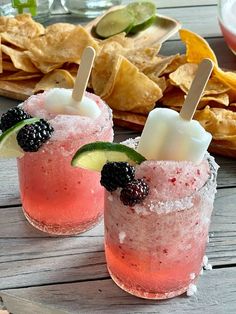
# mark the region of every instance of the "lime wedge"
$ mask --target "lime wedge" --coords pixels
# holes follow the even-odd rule
[[[144,157],[133,149],[124,145],[116,143],[104,142],[95,142],[84,145],[75,153],[71,163],[73,167],[79,167],[90,170],[101,171],[104,165],[108,162],[127,162],[132,165],[141,163],[146,160]]]
[[[127,34],[130,30],[132,26],[134,21],[134,17],[129,11],[124,8],[124,9],[115,10],[108,13],[100,20],[96,26],[95,31],[98,36],[102,38],[107,38],[125,31]]]
[[[136,33],[145,29],[152,25],[155,22],[156,18],[156,7],[154,3],[153,2],[145,1],[139,1],[128,4],[127,9],[134,17],[134,22],[130,30],[129,29],[129,33]]]
[[[32,118],[24,120],[23,120],[19,122],[10,128],[0,135],[0,157],[4,158],[21,157],[24,155],[24,152],[20,147],[17,142],[16,136],[17,136],[18,131],[26,125],[28,124],[32,124],[40,120],[39,118]]]

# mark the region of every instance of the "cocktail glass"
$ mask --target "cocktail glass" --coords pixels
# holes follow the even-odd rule
[[[29,98],[23,105],[24,110],[33,116],[46,119],[54,129],[53,135],[49,141],[42,146],[38,152],[25,153],[23,157],[18,160],[18,165],[19,181],[23,210],[26,217],[31,224],[42,231],[52,234],[65,235],[77,234],[85,231],[96,225],[103,215],[104,201],[103,203],[104,195],[103,189],[100,185],[100,174],[92,171],[71,167],[71,161],[72,157],[79,147],[87,143],[95,141],[113,141],[112,117],[111,111],[100,98],[92,94],[87,93],[86,95],[95,101],[101,109],[101,115],[96,120],[87,117],[68,115],[61,115],[49,114],[44,107],[44,102],[45,92]]]
[[[157,166],[157,161],[147,161],[142,165],[136,167],[136,173],[140,173],[140,169],[144,179],[149,184],[158,175],[163,177],[163,182],[159,182],[160,186],[152,186],[145,202],[131,207],[123,205],[119,197],[120,190],[110,193],[106,191],[105,198],[105,250],[108,269],[113,280],[122,289],[138,297],[150,299],[165,299],[177,296],[187,291],[191,284],[195,284],[203,265],[203,259],[205,252],[216,186],[216,173],[218,168],[213,158],[209,157],[210,175],[205,173],[209,179],[204,181],[203,186],[189,195],[180,198],[182,191],[177,178],[165,176],[165,170],[172,168],[176,170],[176,174],[180,173],[187,165],[183,162],[173,166],[172,162],[164,162],[163,167]],[[191,187],[199,178],[192,178],[181,183],[191,192]],[[165,199],[157,202],[159,187]],[[196,173],[196,177],[201,174],[199,168]],[[186,168],[184,174],[189,175]],[[167,185],[171,185],[171,189],[167,189]]]
[[[233,53],[236,54],[236,0],[219,0],[218,7],[218,15],[220,27],[226,42]]]

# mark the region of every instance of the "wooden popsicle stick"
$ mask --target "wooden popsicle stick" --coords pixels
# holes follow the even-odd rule
[[[78,103],[80,103],[82,99],[86,89],[91,71],[96,53],[94,48],[89,46],[84,49],[81,59],[81,62],[79,68],[76,78],[72,95],[73,100],[74,100]]]
[[[208,81],[211,74],[214,66],[213,62],[209,59],[204,59],[200,64],[197,71],[196,75],[192,83],[181,110],[180,113],[182,119],[190,121],[193,117],[203,93]]]

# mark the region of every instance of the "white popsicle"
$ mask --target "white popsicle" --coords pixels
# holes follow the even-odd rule
[[[48,112],[59,114],[66,114],[86,116],[88,117],[95,118],[100,115],[101,111],[96,102],[89,98],[90,97],[85,96],[85,92],[95,56],[95,50],[91,47],[87,47],[84,51],[82,56],[80,65],[75,82],[74,89],[72,90],[60,88],[54,88],[47,92],[45,99],[45,106]]]
[[[192,120],[195,111],[213,68],[212,60],[205,59],[199,66],[196,76],[192,84],[181,111],[180,114],[173,110],[165,108],[156,108],[150,112],[143,130],[137,150],[140,153],[150,160],[181,160],[192,161],[198,163],[202,160],[212,138],[211,134],[205,131],[198,121]]]

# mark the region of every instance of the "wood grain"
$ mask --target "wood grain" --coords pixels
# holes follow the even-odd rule
[[[96,279],[100,279],[108,276],[106,268],[103,244],[103,225],[101,224],[92,230],[77,237],[51,237],[35,229],[25,220],[20,207],[0,209],[0,289],[42,285],[52,283],[60,283]],[[236,220],[235,203],[234,203],[236,188],[219,189],[216,197],[215,206],[210,233],[210,242],[207,249],[207,254],[213,266],[236,264],[236,232],[235,228]]]
[[[36,313],[41,314],[64,313],[111,313],[115,314],[130,313],[187,314],[192,313],[197,314],[201,314],[205,312],[208,314],[232,314],[236,312],[236,297],[235,293],[236,279],[236,268],[226,268],[206,272],[199,278],[197,295],[190,298],[183,295],[174,299],[159,301],[145,300],[134,297],[126,293],[119,288],[109,279],[60,285],[56,285],[13,290],[0,292],[3,301],[8,310],[16,314],[27,314]]]

